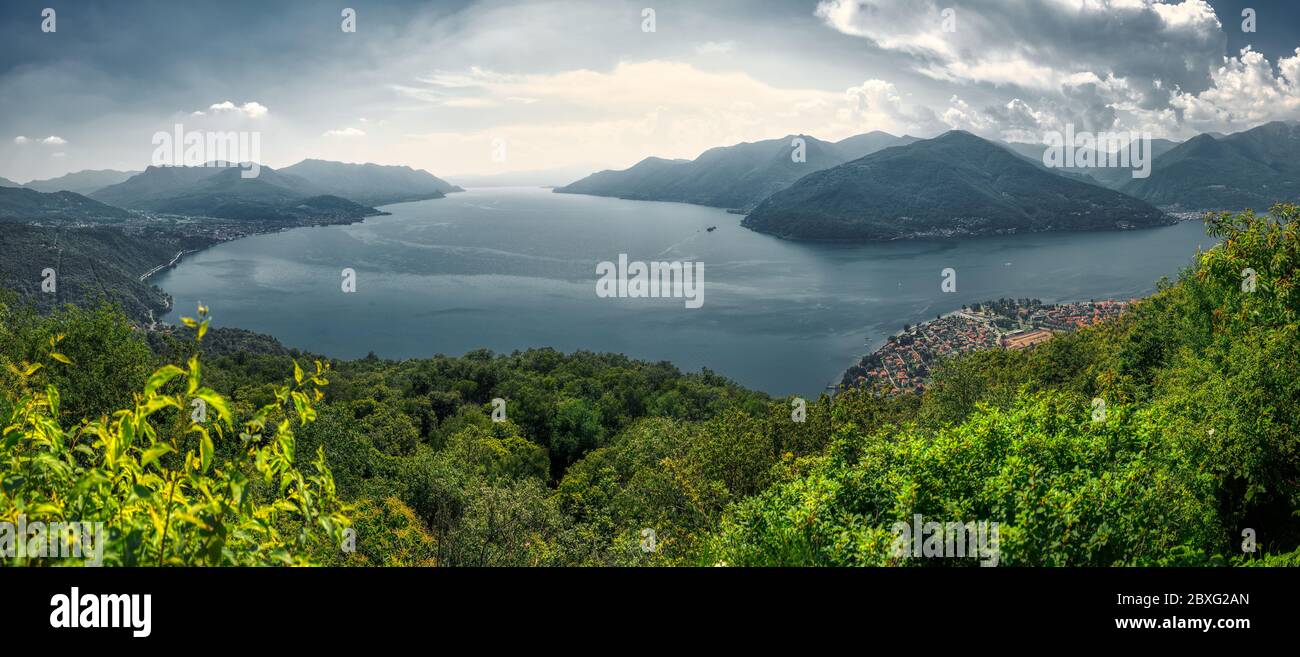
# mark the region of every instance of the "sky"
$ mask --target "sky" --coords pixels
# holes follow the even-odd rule
[[[1009,141],[1039,142],[1045,130],[1150,131],[1154,136],[1181,139],[1206,131],[1231,133],[1274,120],[1300,120],[1300,3],[1292,0],[694,0],[589,0],[377,2],[368,0],[223,2],[7,0],[0,7],[0,176],[21,182],[87,169],[141,169],[149,164],[158,131],[246,131],[260,134],[262,163],[279,168],[306,158],[407,165],[442,176],[543,170],[624,168],[648,156],[692,158],[711,147],[803,133],[832,141],[872,130],[929,137],[954,128]],[[42,9],[55,9],[55,31],[42,31]],[[342,30],[344,7],[355,10],[355,32]],[[1248,31],[1242,13],[1253,11],[1255,32]]]

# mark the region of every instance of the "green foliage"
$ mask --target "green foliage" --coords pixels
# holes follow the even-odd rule
[[[704,557],[737,564],[911,564],[892,553],[892,525],[918,514],[942,521],[995,521],[1001,523],[1001,563],[1057,565],[1292,564],[1300,533],[1295,511],[1300,505],[1300,381],[1300,343],[1297,326],[1300,297],[1294,277],[1300,269],[1300,207],[1279,204],[1268,217],[1220,214],[1208,218],[1209,232],[1224,243],[1198,256],[1196,266],[1119,320],[1056,339],[1031,351],[979,353],[941,365],[916,419],[883,431],[839,431],[829,450],[809,470],[733,507]],[[1263,557],[1243,556],[1239,539],[1246,528],[1259,533]],[[1106,401],[1108,413],[1102,422],[1088,414],[1093,397]],[[1255,289],[1243,285],[1248,267],[1257,274]]]
[[[866,436],[853,429],[840,432],[826,455],[807,474],[739,504],[724,524],[710,556],[731,565],[908,565],[912,560],[892,554],[894,522],[910,522],[915,514],[942,522],[996,521],[1000,523],[1000,563],[1006,565],[1154,565],[1206,563],[1222,546],[1208,478],[1161,441],[1157,422],[1112,406],[1106,422],[1093,423],[1086,399],[1055,393],[1027,395],[1007,411],[983,407],[963,424],[930,432],[915,428],[889,428]]]
[[[575,520],[575,534],[594,545],[581,555],[583,564],[688,564],[697,561],[708,539],[731,505],[741,502],[806,466],[805,458],[821,453],[830,434],[845,426],[876,428],[914,409],[910,400],[877,398],[859,391],[850,391],[833,402],[827,398],[808,404],[805,423],[792,422],[788,403],[771,402],[762,414],[752,415],[734,409],[701,423],[664,418],[645,419],[619,434],[609,446],[596,450],[568,469],[556,492],[562,509]],[[642,528],[655,531],[658,547],[653,555],[642,554],[638,548]]]
[[[1142,227],[1166,225],[1173,221],[1163,212],[1141,200],[1048,169],[1001,146],[962,131],[952,131],[938,137],[897,148],[889,148],[832,168],[811,172],[763,200],[741,223],[749,229],[793,239],[862,241],[962,235],[979,235],[1051,231],[1114,230],[1118,224]]]
[[[436,540],[430,535],[421,521],[408,507],[394,496],[380,499],[363,499],[352,512],[352,528],[355,532],[353,551],[340,550],[339,545],[322,541],[320,561],[329,565],[350,566],[384,566],[407,567],[436,566]],[[345,537],[343,545],[349,544]]]
[[[34,377],[41,369],[78,367],[59,351],[64,337],[52,336],[48,362],[7,366],[16,381],[5,390],[8,404],[0,447],[0,519],[7,521],[103,523],[102,562],[115,565],[211,565],[304,564],[307,545],[321,534],[338,541],[347,525],[346,506],[337,499],[331,474],[320,453],[307,473],[295,466],[295,428],[313,421],[326,372],[320,365],[309,375],[295,367],[295,381],[278,389],[275,401],[238,424],[224,397],[203,385],[199,358],[191,358],[185,368],[167,364],[148,376],[143,388],[125,408],[66,428],[61,419],[62,393],[52,384],[41,385]],[[217,446],[237,442],[237,459],[217,459]],[[46,563],[51,558],[18,556],[17,563]],[[206,309],[201,307],[196,326],[207,328]],[[189,410],[197,399],[208,413]]]
[[[68,306],[47,317],[41,317],[29,309],[0,306],[0,380],[5,389],[14,389],[20,381],[9,365],[40,362],[48,357],[51,362],[34,373],[27,384],[40,386],[51,385],[61,392],[60,419],[66,423],[107,414],[132,402],[132,392],[152,369],[152,357],[148,346],[114,308],[104,305],[89,310]],[[50,340],[58,337],[58,350],[51,349]]]
[[[5,429],[0,454],[0,518],[100,520],[109,528],[108,564],[292,564],[488,566],[593,565],[971,565],[977,559],[916,559],[894,553],[894,523],[913,520],[999,523],[1001,565],[1295,565],[1300,544],[1300,334],[1300,289],[1300,207],[1276,206],[1269,215],[1213,215],[1208,229],[1223,242],[1120,318],[1020,351],[987,351],[940,362],[926,394],[889,397],[858,389],[808,402],[804,422],[793,421],[791,402],[748,391],[708,371],[685,374],[666,363],[643,363],[618,355],[544,350],[398,361],[371,358],[299,366],[315,359],[246,331],[208,330],[206,316],[146,341],[111,309],[65,310],[46,318],[0,304],[0,413]],[[339,549],[350,516],[355,524],[355,553]],[[1259,536],[1258,552],[1241,551],[1246,528]],[[204,400],[210,417],[192,420],[193,400]],[[491,417],[495,398],[506,399],[506,419]],[[1256,289],[1242,288],[1246,268],[1256,272]],[[1106,417],[1092,417],[1094,399],[1105,401]],[[645,529],[655,532],[654,550],[644,549]]]

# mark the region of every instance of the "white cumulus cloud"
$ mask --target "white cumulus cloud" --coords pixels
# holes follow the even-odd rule
[[[698,45],[695,49],[698,54],[705,55],[712,55],[729,53],[736,49],[736,42],[729,40],[727,41],[709,41]]]
[[[352,138],[366,136],[365,132],[359,129],[352,127],[346,127],[348,128],[329,130],[325,132],[321,136],[335,138]]]
[[[241,105],[237,105],[233,102],[228,100],[219,103],[215,103],[209,106],[208,111],[215,114],[240,114],[248,118],[256,119],[265,116],[268,112],[268,108],[261,104],[255,101],[250,101],[246,102]],[[190,114],[194,116],[205,116],[207,112],[201,111],[195,111]]]
[[[1282,58],[1275,70],[1261,54],[1247,50],[1236,56],[1225,56],[1226,34],[1208,0],[1028,0],[977,2],[966,0],[820,0],[814,14],[833,30],[866,40],[877,49],[897,54],[911,71],[942,83],[973,89],[971,97],[1001,96],[974,108],[956,96],[940,114],[945,124],[995,136],[1018,135],[1068,123],[1089,131],[1156,128],[1169,136],[1184,137],[1198,130],[1236,130],[1297,114],[1296,76],[1300,75],[1300,56]]]

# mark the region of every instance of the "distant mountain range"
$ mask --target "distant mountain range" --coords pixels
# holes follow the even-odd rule
[[[749,210],[769,196],[811,173],[847,162],[889,147],[908,144],[918,140],[911,136],[897,137],[881,132],[872,132],[832,143],[805,135],[789,135],[782,138],[709,149],[694,160],[669,160],[656,157],[647,158],[627,170],[599,172],[553,191],[643,200],[683,202],[732,209]],[[802,139],[803,159],[797,162],[794,156],[796,139]]]
[[[641,200],[686,202],[750,212],[742,225],[789,238],[857,240],[1049,230],[1096,230],[1160,225],[1169,219],[1152,205],[1171,211],[1264,209],[1278,201],[1300,201],[1300,122],[1276,122],[1231,135],[1208,133],[1182,143],[1164,139],[1151,139],[1152,174],[1147,178],[1133,178],[1134,167],[1044,167],[1044,144],[990,142],[957,130],[930,141],[873,132],[831,143],[802,135],[711,149],[694,160],[645,159],[629,169],[602,171],[555,190],[560,193],[577,193]],[[792,141],[798,137],[806,144],[806,162],[792,161]],[[1105,162],[1107,154],[1098,151],[1098,162]]]
[[[1158,223],[1147,204],[1133,205],[1134,198],[1171,211],[1264,209],[1275,202],[1300,200],[1300,122],[1275,122],[1230,135],[1207,133],[1182,143],[1152,139],[1153,166],[1150,178],[1134,179],[1130,168],[1049,168],[1042,166],[1043,144],[989,142],[962,132],[927,140],[875,131],[831,143],[803,134],[710,149],[691,161],[649,157],[627,169],[602,171],[555,189],[559,193],[587,194],[637,200],[685,202],[751,213],[744,225],[783,236],[816,239],[893,239],[903,236],[1138,226]],[[237,166],[149,167],[143,172],[92,170],[21,184],[0,177],[0,219],[46,221],[116,220],[125,216],[121,209],[243,220],[303,221],[314,217],[329,221],[354,220],[380,212],[372,206],[442,197],[462,189],[425,171],[403,166],[345,163],[311,159],[279,170],[263,166],[256,178],[243,178]],[[479,177],[477,184],[538,184],[527,174]],[[1066,189],[1043,174],[1085,185]],[[532,177],[555,180],[563,170],[552,170]],[[1128,196],[1116,198],[1091,188],[1099,186]],[[14,187],[47,196],[11,193]],[[950,190],[941,190],[939,180],[947,180]],[[996,153],[1009,154],[1025,168]]]
[[[96,170],[84,170],[45,180],[34,180],[24,184],[23,187],[41,192],[51,192],[66,191],[86,195],[108,186],[120,183],[141,172],[138,171]]]
[[[0,222],[8,223],[19,222],[56,223],[75,222],[99,222],[129,218],[130,212],[101,203],[72,192],[43,193],[30,189],[5,186],[0,186]]]
[[[295,221],[314,216],[329,219],[354,219],[379,214],[378,210],[326,192],[324,188],[301,177],[262,166],[256,177],[243,178],[243,168],[214,163],[206,167],[151,167],[123,182],[92,193],[91,198],[117,207],[171,214],[214,217],[240,220]]]
[[[123,217],[122,209],[234,219],[263,219],[271,221],[295,221],[315,216],[326,220],[355,219],[380,213],[373,205],[440,198],[463,190],[425,171],[403,166],[345,163],[310,159],[280,170],[262,165],[256,177],[243,178],[238,167],[217,161],[203,167],[149,167],[143,172],[88,170],[21,184],[0,177],[0,188],[22,188],[38,192],[80,195],[80,201],[68,196],[45,198],[26,195],[7,195],[0,203],[0,216],[10,219],[89,219],[96,210],[106,219]]]
[[[1158,205],[1185,210],[1236,210],[1251,208],[1261,211],[1278,201],[1297,202],[1300,198],[1300,122],[1272,122],[1252,129],[1218,138],[1204,134],[1187,141],[1157,158],[1150,178],[1129,181],[1120,189],[1126,193]]]
[[[1094,168],[1072,167],[1059,167],[1052,170],[1061,173],[1071,174],[1112,189],[1119,190],[1134,179],[1132,167],[1100,167]],[[1017,143],[1007,143],[1002,143],[1014,152],[1041,164],[1047,146],[1043,144]],[[1180,143],[1166,139],[1152,139],[1150,143],[1151,157],[1157,159],[1165,153],[1177,147]],[[1109,154],[1102,151],[1096,151],[1096,161],[1101,162],[1107,161]]]
[[[1150,204],[1120,193],[1057,174],[997,144],[963,131],[951,131],[936,138],[888,149],[808,175],[766,199],[745,218],[741,225],[784,238],[816,240],[879,240],[1071,230],[1107,230],[1166,225],[1174,220]]]
[[[465,191],[425,171],[403,166],[388,166],[373,164],[354,164],[313,159],[309,159],[279,170],[282,174],[298,176],[319,189],[367,205],[381,205],[402,202],[441,198],[450,193]]]

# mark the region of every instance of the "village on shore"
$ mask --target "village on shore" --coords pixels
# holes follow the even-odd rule
[[[861,387],[881,389],[892,395],[908,392],[922,393],[930,381],[931,369],[938,360],[968,352],[993,349],[1027,349],[1051,339],[1057,333],[1071,331],[1119,316],[1127,309],[1132,301],[1104,300],[1044,305],[1039,299],[1019,299],[1002,299],[963,306],[961,310],[917,325],[905,325],[902,331],[890,337],[880,349],[866,356],[844,373],[838,388]]]

